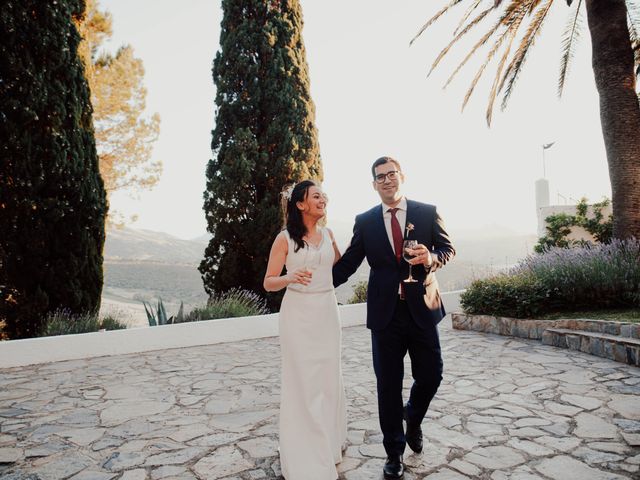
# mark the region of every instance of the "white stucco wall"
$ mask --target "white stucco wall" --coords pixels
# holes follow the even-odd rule
[[[213,320],[152,327],[145,327],[90,333],[18,340],[0,342],[0,367],[5,368],[52,362],[150,351],[231,342],[259,338],[278,336],[278,314]],[[361,304],[339,306],[343,327],[366,324],[366,304]],[[450,312],[459,309],[459,296],[461,291],[442,294],[446,309]]]
[[[547,224],[545,219],[549,216],[560,213],[564,213],[568,215],[576,215],[576,205],[550,205],[552,206],[542,207],[538,209],[538,236],[541,237],[547,233],[546,228]],[[574,227],[568,237],[571,240],[586,240],[592,242],[594,241],[593,236],[581,227]],[[612,213],[612,208],[611,204],[604,208],[602,212],[605,219]],[[589,206],[587,215],[592,218],[593,212],[592,206]]]

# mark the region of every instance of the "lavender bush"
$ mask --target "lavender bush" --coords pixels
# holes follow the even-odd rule
[[[214,319],[262,315],[269,313],[265,300],[255,293],[251,291],[235,288],[221,294],[210,298],[206,306],[201,308],[196,308],[186,315],[185,321],[194,321]]]
[[[541,254],[529,256],[508,272],[487,279],[474,281],[461,298],[461,302],[466,313],[530,318],[542,314],[569,311],[640,308],[640,240],[632,239],[623,241],[615,240],[610,243],[568,248],[553,248]]]
[[[115,314],[108,315],[100,318],[96,313],[74,314],[65,309],[60,309],[49,313],[46,317],[39,336],[52,336],[83,333],[96,332],[102,329],[107,330],[127,329],[126,324]]]

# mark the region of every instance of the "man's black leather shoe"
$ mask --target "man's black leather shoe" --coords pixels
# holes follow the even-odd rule
[[[405,435],[407,443],[413,452],[417,453],[421,453],[423,449],[423,436],[421,427],[420,423],[416,424],[409,422],[407,413],[407,409],[405,405],[404,410],[404,418],[407,424],[406,433]]]
[[[387,479],[399,479],[403,477],[404,471],[404,466],[401,455],[389,455],[387,459],[383,468],[384,478]]]

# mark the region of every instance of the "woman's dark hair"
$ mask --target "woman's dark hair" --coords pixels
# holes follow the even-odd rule
[[[286,203],[286,228],[290,236],[295,243],[294,252],[296,252],[300,249],[305,247],[305,242],[303,238],[307,231],[302,219],[302,215],[300,211],[297,207],[297,202],[303,202],[307,197],[309,188],[317,184],[311,180],[305,180],[296,184],[293,189],[290,197]]]

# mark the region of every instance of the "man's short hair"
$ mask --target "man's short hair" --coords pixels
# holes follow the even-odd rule
[[[373,164],[371,168],[372,175],[374,179],[376,175],[375,170],[378,166],[388,163],[392,163],[397,167],[398,171],[402,172],[401,167],[401,166],[399,162],[393,158],[388,156],[385,156],[378,158]]]

